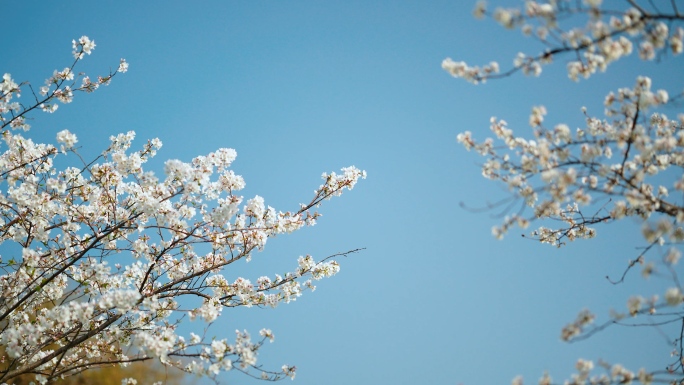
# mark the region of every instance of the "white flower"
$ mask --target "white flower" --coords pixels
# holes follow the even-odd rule
[[[90,40],[87,36],[83,36],[79,39],[79,43],[82,44],[84,52],[87,54],[90,54],[92,50],[93,50],[95,46],[95,42]]]
[[[680,304],[681,304],[684,299],[681,290],[677,287],[672,287],[674,288],[669,288],[665,293],[665,297],[666,303],[670,306],[676,306]]]
[[[473,12],[474,17],[479,19],[483,18],[486,12],[486,2],[482,0],[481,0],[477,2]]]
[[[124,73],[128,71],[129,64],[126,61],[126,60],[122,58],[120,61],[119,68],[118,66],[117,72]]]
[[[60,143],[64,145],[63,147],[69,149],[74,147],[74,146],[78,141],[76,135],[65,129],[57,133],[57,139],[58,143]]]
[[[227,349],[227,345],[224,340],[219,341],[217,340],[213,340],[211,344],[211,348],[212,352],[217,359],[222,359]]]
[[[274,340],[274,336],[271,330],[269,329],[261,329],[260,331],[260,335],[263,337],[268,338],[270,342],[273,342]]]
[[[632,296],[628,301],[627,305],[629,312],[632,316],[636,316],[641,309],[641,306],[644,301],[644,298],[640,296]]]
[[[263,217],[265,213],[264,200],[262,197],[257,195],[253,198],[247,201],[247,205],[245,206],[244,210],[247,215],[259,218]]]

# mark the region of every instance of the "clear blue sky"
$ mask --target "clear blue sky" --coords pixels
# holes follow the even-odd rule
[[[613,66],[607,74],[575,84],[566,78],[564,57],[536,80],[517,76],[476,86],[449,77],[439,66],[446,56],[480,65],[498,59],[505,68],[519,50],[535,54],[541,48],[518,33],[507,31],[490,21],[477,21],[471,17],[472,1],[259,1],[40,2],[4,1],[1,6],[4,34],[0,71],[39,87],[50,73],[71,63],[71,40],[87,34],[98,46],[79,68],[91,75],[104,74],[124,56],[130,63],[130,71],[91,95],[78,94],[72,105],[62,105],[54,115],[36,114],[31,135],[51,142],[58,131],[67,128],[78,135],[85,154],[99,154],[112,134],[135,130],[140,142],[158,136],[165,144],[156,159],[155,168],[171,157],[187,160],[222,147],[236,148],[238,156],[233,168],[247,180],[244,196],[262,195],[270,205],[285,212],[309,200],[323,173],[353,164],[369,173],[354,191],[323,205],[318,226],[272,240],[251,262],[227,273],[227,277],[271,275],[293,267],[299,254],[319,257],[364,246],[366,251],[342,260],[340,275],[319,283],[317,291],[276,309],[237,309],[224,312],[209,333],[232,337],[234,329],[273,329],[277,341],[261,349],[260,362],[277,369],[284,363],[298,365],[296,384],[507,384],[520,373],[532,384],[546,369],[559,381],[573,371],[576,358],[602,359],[637,369],[644,362],[660,370],[670,358],[668,344],[655,330],[612,328],[582,343],[568,344],[559,341],[560,329],[584,307],[594,310],[602,322],[612,307],[623,311],[629,295],[662,292],[663,284],[655,280],[645,285],[636,273],[622,286],[611,286],[603,277],[620,275],[627,261],[637,255],[638,228],[629,222],[612,229],[599,228],[599,238],[559,250],[521,239],[517,230],[501,242],[491,238],[490,228],[499,222],[489,213],[473,213],[459,207],[461,201],[475,208],[507,195],[503,188],[480,177],[479,158],[456,144],[456,134],[470,129],[478,139],[488,136],[489,116],[504,118],[517,130],[528,131],[527,119],[532,105],[546,104],[549,122],[582,125],[581,105],[599,115],[606,91],[633,84],[637,73],[652,73],[655,87],[682,89],[681,59],[666,58],[660,65],[630,59]],[[221,376],[222,383],[252,384],[256,382],[236,372]],[[204,328],[198,321],[186,330]]]

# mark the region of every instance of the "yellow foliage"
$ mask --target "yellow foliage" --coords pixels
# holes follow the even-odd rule
[[[102,385],[121,385],[124,378],[135,378],[138,385],[150,385],[156,382],[160,382],[165,385],[175,385],[190,384],[195,381],[191,379],[185,373],[177,369],[171,367],[167,368],[160,364],[149,361],[147,362],[138,362],[125,367],[114,365],[96,369],[87,370],[77,375],[71,376],[61,380],[57,380],[54,384],[65,385],[89,385],[93,384]],[[31,375],[24,375],[10,381],[9,384],[18,385],[27,385],[35,381],[35,376]]]

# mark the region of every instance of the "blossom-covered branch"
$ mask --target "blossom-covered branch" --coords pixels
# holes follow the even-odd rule
[[[319,214],[313,210],[325,200],[351,189],[367,174],[352,166],[343,169],[341,174],[325,174],[311,201],[295,210],[282,212],[266,205],[264,199],[258,195],[246,200],[238,194],[245,186],[244,179],[229,168],[237,155],[235,149],[223,148],[187,163],[177,160],[166,161],[163,177],[145,169],[145,165],[163,145],[159,139],[150,140],[133,151],[134,131],[110,137],[110,146],[96,159],[85,164],[76,154],[77,135],[66,130],[56,134],[56,144],[40,144],[14,131],[30,129],[25,116],[36,109],[54,113],[58,102],[71,103],[74,91],[92,92],[129,68],[122,58],[116,71],[94,81],[82,73],[77,87],[73,67],[96,47],[94,42],[85,36],[73,42],[74,64],[51,75],[29,106],[16,102],[23,88],[6,73],[0,85],[0,121],[6,149],[0,156],[0,173],[4,187],[0,199],[0,241],[8,250],[0,259],[0,343],[2,347],[0,383],[31,373],[40,384],[100,366],[158,359],[164,364],[195,374],[211,376],[232,368],[270,381],[295,376],[295,368],[287,365],[275,372],[257,366],[257,352],[266,340],[274,340],[271,330],[261,330],[261,340],[253,341],[247,331],[237,331],[234,340],[179,335],[176,328],[184,320],[197,318],[211,324],[225,308],[240,306],[275,306],[295,300],[305,289],[314,289],[313,281],[337,274],[340,265],[329,257],[317,262],[310,256],[300,257],[292,271],[284,275],[262,276],[253,282],[241,276],[230,282],[223,275],[227,267],[240,259],[249,260],[255,251],[263,249],[269,238],[315,224]],[[54,160],[58,156],[71,160],[71,167],[56,169]]]
[[[493,12],[488,11],[484,1],[478,2],[473,13],[478,18],[490,16],[507,29],[520,29],[524,35],[538,39],[546,48],[540,54],[530,55],[521,52],[514,58],[512,68],[500,73],[500,66],[496,61],[483,66],[471,66],[462,61],[456,62],[449,57],[442,62],[442,67],[453,76],[476,84],[487,80],[508,76],[520,70],[526,75],[540,76],[543,65],[551,64],[558,55],[573,54],[575,59],[567,63],[568,76],[576,82],[580,77],[587,78],[598,71],[604,72],[609,64],[631,54],[636,46],[640,59],[653,60],[668,53],[679,55],[684,49],[684,27],[672,24],[684,22],[684,15],[674,2],[664,2],[659,8],[650,3],[642,5],[635,1],[627,1],[631,7],[625,10],[613,9],[603,6],[601,0],[586,0],[582,1],[560,0],[546,3],[528,0],[522,9],[497,7]],[[566,27],[565,20],[586,17],[585,25],[580,27]]]
[[[629,271],[638,266],[644,278],[657,274],[669,280],[670,286],[659,296],[634,295],[626,300],[625,311],[612,311],[605,322],[595,326],[596,315],[585,309],[561,330],[561,340],[575,341],[587,338],[609,327],[656,327],[673,324],[682,324],[682,331],[667,337],[675,348],[671,353],[674,360],[663,365],[667,370],[639,369],[636,373],[618,365],[580,359],[576,366],[577,372],[565,384],[622,384],[638,381],[644,384],[659,382],[679,383],[684,380],[684,293],[677,269],[684,237],[684,205],[681,199],[684,193],[684,113],[673,117],[665,114],[678,106],[673,102],[681,97],[681,84],[665,84],[654,87],[650,77],[643,75],[628,81],[633,85],[609,93],[603,99],[603,110],[601,114],[582,107],[585,123],[574,131],[565,123],[550,124],[546,123],[547,107],[541,105],[533,107],[529,116],[530,134],[511,129],[505,120],[493,117],[489,120],[493,137],[479,141],[469,130],[459,134],[456,139],[468,150],[474,150],[486,159],[482,167],[483,177],[504,183],[512,195],[502,203],[518,202],[521,208],[512,214],[508,204],[506,219],[492,230],[494,236],[501,238],[515,226],[525,229],[535,220],[542,225],[529,233],[528,237],[558,247],[575,240],[595,238],[599,227],[631,217],[642,223],[642,252],[630,261],[620,279],[608,279],[613,285],[623,282]],[[670,55],[674,61],[682,51],[684,35],[682,7],[677,1],[661,2],[641,2],[634,0],[603,5],[601,0],[568,1],[560,0],[547,2],[527,1],[522,9],[497,8],[490,13],[482,1],[476,6],[475,17],[489,15],[508,29],[520,28],[526,36],[535,36],[546,48],[536,56],[518,55],[509,71],[500,73],[497,62],[481,67],[470,67],[464,63],[446,59],[441,66],[451,75],[476,83],[521,71],[528,75],[539,75],[543,66],[562,54],[574,57],[567,65],[569,79],[588,78],[597,71],[605,71],[610,63],[626,56],[637,50],[641,59],[649,60]],[[546,374],[538,381],[543,385],[552,384],[551,377]],[[596,365],[605,368],[604,374],[592,374]],[[672,97],[665,88],[674,86],[677,91]],[[626,9],[611,9],[622,4]],[[522,378],[515,378],[514,383],[522,383]]]

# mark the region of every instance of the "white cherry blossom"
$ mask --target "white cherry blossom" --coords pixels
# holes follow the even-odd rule
[[[603,111],[581,108],[586,123],[574,130],[562,122],[547,123],[546,114],[554,107],[534,106],[529,117],[530,128],[511,128],[505,120],[494,117],[490,120],[491,137],[479,141],[473,129],[457,134],[457,142],[485,158],[482,167],[483,177],[503,183],[513,196],[501,202],[501,206],[510,204],[511,199],[519,201],[521,208],[492,229],[494,237],[502,238],[515,227],[525,229],[535,220],[540,226],[523,235],[558,248],[574,240],[595,238],[601,226],[625,219],[641,222],[642,251],[629,262],[620,278],[611,280],[615,284],[622,283],[634,267],[640,266],[641,276],[647,279],[654,275],[670,278],[671,286],[659,295],[632,295],[620,306],[624,311],[611,311],[604,323],[595,323],[600,317],[585,309],[561,330],[561,340],[569,341],[587,338],[608,327],[614,327],[629,318],[659,316],[657,320],[646,320],[627,325],[660,325],[684,322],[682,287],[678,272],[684,235],[684,206],[681,201],[684,185],[681,168],[684,164],[684,114],[669,116],[683,95],[674,73],[670,84],[656,84],[646,75],[624,80],[628,86],[616,90],[603,97]],[[444,60],[441,67],[451,75],[476,84],[521,72],[526,75],[540,76],[543,67],[565,57],[568,77],[573,81],[590,78],[594,73],[606,71],[612,63],[636,52],[640,60],[681,60],[684,32],[684,5],[679,1],[658,2],[646,1],[604,2],[597,0],[564,0],[542,1],[527,0],[518,8],[495,7],[491,12],[483,2],[477,2],[474,14],[479,18],[489,16],[507,29],[520,29],[524,35],[538,39],[545,48],[535,55],[521,53],[516,56],[510,69],[500,72],[495,65],[471,66],[462,61]],[[620,365],[578,360],[575,373],[565,384],[626,384],[636,381],[643,383],[680,383],[684,372],[683,341],[678,333],[667,338],[676,345],[672,361],[659,368],[630,370]],[[538,383],[550,385],[552,380],[546,373]],[[596,366],[604,369],[602,374],[593,375]],[[523,383],[522,377],[515,377],[513,383]],[[673,97],[666,88],[672,88]]]
[[[178,332],[179,323],[189,319],[211,324],[229,307],[273,307],[295,300],[306,291],[316,288],[310,282],[337,274],[340,265],[331,258],[351,254],[359,249],[315,260],[310,255],[293,261],[291,270],[283,275],[255,276],[255,284],[248,278],[222,275],[238,260],[248,260],[273,237],[312,225],[320,215],[315,210],[325,200],[351,189],[366,173],[352,166],[323,175],[323,182],[309,202],[287,212],[268,206],[260,195],[247,199],[239,195],[246,182],[230,168],[238,153],[234,149],[222,148],[188,162],[167,160],[162,176],[147,170],[146,165],[163,145],[157,138],[138,144],[133,131],[111,136],[109,145],[98,158],[87,162],[78,156],[77,135],[65,129],[56,134],[56,144],[38,144],[16,130],[29,131],[26,117],[38,109],[53,113],[60,104],[71,103],[79,92],[92,93],[128,69],[128,63],[122,58],[116,71],[95,78],[73,70],[80,60],[93,52],[96,42],[84,36],[72,42],[74,63],[49,77],[31,105],[17,104],[22,88],[7,72],[0,83],[0,123],[4,148],[0,154],[0,171],[5,185],[0,194],[0,243],[5,242],[14,251],[2,256],[0,282],[0,343],[5,348],[0,360],[12,363],[0,371],[0,383],[12,382],[18,376],[30,374],[41,384],[91,368],[151,359],[187,372],[213,377],[223,371],[235,369],[253,376],[273,380],[294,378],[296,367],[287,365],[271,372],[258,365],[258,352],[265,340],[274,341],[273,331],[264,328],[254,341],[247,331],[236,331],[233,341],[195,334],[184,336]],[[67,166],[55,167],[55,157]],[[135,384],[137,380],[130,378],[123,383]]]

